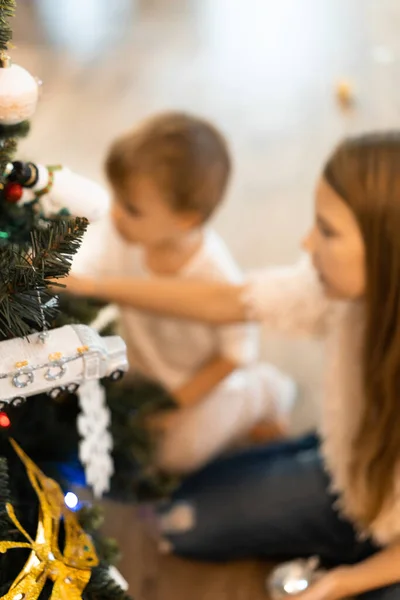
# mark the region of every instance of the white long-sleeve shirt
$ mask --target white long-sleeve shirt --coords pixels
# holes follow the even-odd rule
[[[250,318],[265,322],[266,327],[289,333],[315,336],[325,339],[326,367],[323,402],[320,428],[324,461],[332,479],[332,490],[339,494],[339,503],[344,514],[357,524],[357,517],[362,500],[358,498],[350,477],[349,465],[352,451],[352,443],[358,430],[363,405],[362,376],[362,360],[363,334],[365,326],[363,302],[329,301],[324,293],[314,269],[307,259],[292,267],[266,269],[252,274],[248,279],[244,298]],[[378,543],[387,544],[400,537],[400,473],[396,473],[395,492],[368,531]]]
[[[185,321],[161,315],[156,315],[130,307],[120,307],[120,312],[123,337],[127,343],[129,360],[132,370],[160,383],[170,391],[174,391],[188,382],[200,368],[217,355],[231,360],[239,366],[246,366],[259,360],[259,343],[258,328],[251,324],[230,325],[217,327],[190,321]],[[82,247],[73,264],[73,272],[97,277],[118,276],[129,278],[148,279],[155,277],[146,264],[145,252],[141,247],[125,242],[116,231],[109,218],[95,225],[95,229],[89,230]],[[197,252],[180,270],[174,277],[190,279],[217,280],[238,283],[243,280],[243,276],[222,239],[212,229],[205,229],[203,236],[203,242]]]

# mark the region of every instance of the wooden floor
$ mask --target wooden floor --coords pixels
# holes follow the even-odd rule
[[[257,561],[247,561],[224,564],[214,564],[198,563],[177,558],[171,555],[163,555],[158,552],[155,544],[148,532],[148,528],[137,517],[135,508],[131,506],[121,505],[105,501],[106,526],[105,531],[119,540],[124,552],[122,560],[118,566],[130,584],[130,593],[138,600],[267,600],[265,582],[270,566],[265,563]]]
[[[103,157],[110,139],[145,115],[168,108],[187,109],[215,120],[229,137],[235,155],[236,171],[227,202],[215,222],[244,268],[289,261],[297,257],[299,241],[311,219],[314,182],[326,154],[342,135],[366,129],[400,127],[400,0],[18,0],[18,14],[15,24],[15,59],[44,81],[42,97],[30,137],[22,145],[22,156],[32,160],[66,164],[101,181]],[[254,563],[219,567],[190,564],[170,558],[159,558],[144,534],[132,508],[115,508],[108,513],[107,526],[118,537],[124,552],[122,569],[137,600],[188,600],[261,599],[266,566]],[[265,337],[265,354],[296,377],[302,393],[293,426],[298,430],[315,421],[319,402],[320,348],[313,344]],[[342,79],[350,80],[356,100],[352,110],[343,111],[335,100],[335,86]]]

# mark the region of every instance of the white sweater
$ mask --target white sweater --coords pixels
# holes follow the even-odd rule
[[[283,332],[316,336],[325,339],[326,365],[325,384],[320,431],[322,439],[322,451],[326,467],[331,476],[332,488],[339,496],[339,504],[342,512],[356,524],[359,502],[349,478],[349,464],[352,442],[357,431],[363,403],[361,363],[364,324],[363,303],[329,301],[324,294],[314,269],[307,259],[295,266],[267,269],[254,273],[249,277],[244,299],[248,310],[248,316],[264,322],[266,326]],[[380,544],[386,545],[400,536],[400,474],[396,478],[395,497],[388,501],[386,506],[367,532]]]

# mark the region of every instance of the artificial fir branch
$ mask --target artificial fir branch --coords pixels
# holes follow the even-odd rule
[[[27,136],[30,130],[30,121],[24,121],[14,125],[0,125],[0,141],[11,138],[23,138]]]
[[[0,51],[6,51],[10,42],[12,38],[12,30],[9,24],[8,20],[15,16],[16,4],[15,0],[0,0]]]
[[[6,503],[10,501],[10,496],[8,484],[8,474],[7,461],[3,456],[0,460],[0,536],[0,540],[11,539],[10,524],[6,509]],[[3,585],[8,581],[4,574],[6,570],[7,558],[5,555],[0,555],[0,594],[2,595],[7,590],[3,590]]]
[[[17,148],[17,142],[15,138],[12,137],[8,138],[0,139],[0,183],[4,183],[5,179],[5,169],[8,163],[12,161],[15,155]]]
[[[104,510],[98,505],[84,505],[77,514],[81,527],[91,535],[102,527],[104,523]]]
[[[83,218],[63,218],[52,222],[50,226],[41,229],[37,229],[32,232],[32,239],[31,262],[33,268],[42,275],[44,283],[48,285],[50,280],[52,280],[65,277],[69,272],[73,258],[81,244],[83,236],[87,229],[88,221]]]
[[[7,203],[1,196],[0,190],[0,248],[12,245],[17,245],[22,249],[28,249],[31,241],[31,230],[39,223],[39,218],[35,210],[33,205],[25,206],[21,207],[17,205]]]
[[[82,596],[84,600],[131,600],[130,596],[128,596],[112,578],[109,573],[108,567],[104,564],[100,564],[100,566],[93,569],[92,575],[91,579]]]
[[[38,291],[42,302],[45,306],[45,317],[48,325],[55,316],[54,305],[47,305],[51,299],[50,293],[46,291],[42,275],[34,271],[25,257],[19,255],[11,248],[3,248],[0,253],[0,340],[24,336],[43,329],[42,315],[39,304]]]
[[[43,314],[46,327],[50,326],[57,313],[50,287],[53,279],[66,276],[71,266],[72,258],[78,249],[83,235],[87,227],[87,219],[63,219],[47,225],[47,227],[32,232],[32,247],[29,255],[22,254],[20,250],[12,246],[7,246],[0,251],[0,339],[7,339],[13,337],[24,336],[43,329]]]
[[[26,137],[29,133],[30,125],[29,121],[25,121],[15,125],[4,126],[6,125],[0,125],[0,182],[5,183],[5,168],[9,162],[13,161],[17,148],[17,139]]]
[[[17,539],[18,533],[9,518],[6,508],[7,503],[16,504],[10,490],[9,467],[8,460],[3,455],[0,459],[0,540],[7,540],[12,541]],[[0,555],[0,598],[8,591],[10,585],[10,574],[15,570],[12,555],[5,553]]]
[[[9,484],[7,462],[5,458],[1,457],[0,460],[0,496],[1,500],[0,509],[0,539],[5,539],[5,537],[9,532],[10,524],[5,505],[8,502],[10,502],[10,494],[8,484]]]

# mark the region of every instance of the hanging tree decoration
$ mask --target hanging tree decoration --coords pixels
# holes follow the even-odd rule
[[[5,190],[5,201],[9,204],[16,204],[20,207],[26,207],[33,206],[36,214],[42,219],[64,216],[78,215],[85,218],[90,222],[98,220],[107,213],[109,206],[109,196],[104,188],[93,181],[61,165],[45,166],[31,162],[14,161],[8,167]]]
[[[100,186],[60,166],[48,167],[37,166],[31,163],[12,162],[15,158],[18,138],[25,136],[29,130],[29,120],[35,112],[39,94],[39,83],[28,71],[13,63],[8,52],[12,36],[9,19],[15,15],[16,0],[0,0],[0,245],[15,244],[29,246],[31,230],[45,225],[46,220],[55,216],[77,215],[96,221],[108,208],[108,196]]]
[[[6,174],[7,165],[12,160],[17,148],[17,138],[26,133],[27,126],[24,122],[34,114],[38,97],[38,85],[36,81],[28,72],[17,65],[12,65],[11,59],[8,52],[12,36],[12,29],[8,20],[15,15],[16,4],[15,0],[0,0],[0,133],[0,185]]]
[[[16,4],[15,0],[0,0],[0,241],[14,241],[17,233],[21,232],[26,238],[34,223],[35,215],[33,211],[26,210],[23,215],[19,207],[15,206],[20,199],[22,190],[6,180],[13,169],[11,162],[15,156],[17,149],[17,140],[26,135],[29,130],[29,120],[35,112],[39,94],[38,84],[35,78],[27,71],[18,65],[13,64],[8,53],[12,36],[12,29],[8,20],[15,15]]]
[[[39,94],[38,82],[28,71],[18,65],[12,63],[11,59],[8,55],[4,53],[0,55],[0,87],[1,91],[0,98],[0,124],[4,126],[12,126],[17,125],[31,118],[36,110]]]
[[[39,94],[38,81],[27,71],[18,65],[13,64],[8,53],[9,48],[12,37],[12,29],[9,23],[9,19],[15,15],[16,5],[15,0],[0,0],[0,87],[1,91],[0,96],[0,124],[4,126],[10,126],[17,125],[31,118],[35,111]]]
[[[98,220],[106,214],[109,206],[109,197],[105,189],[93,181],[60,165],[50,166],[39,165],[32,162],[15,161],[7,164],[3,187],[0,193],[0,247],[12,243],[30,247],[30,232],[34,229],[43,229],[56,219],[78,215],[90,222]]]

